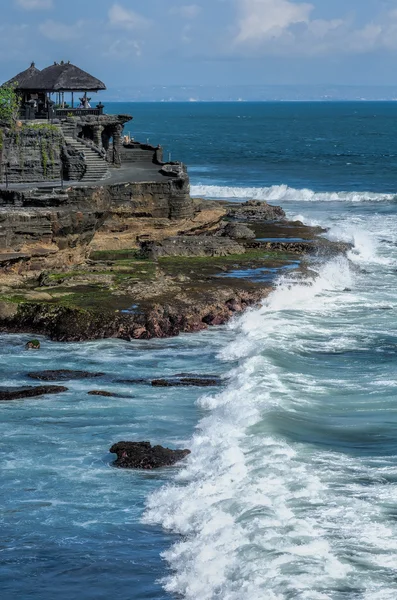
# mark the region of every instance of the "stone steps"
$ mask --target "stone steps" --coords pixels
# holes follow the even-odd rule
[[[71,146],[83,154],[85,158],[86,172],[80,181],[83,183],[94,183],[102,180],[108,177],[109,173],[109,166],[106,160],[99,155],[96,151],[90,148],[74,137],[75,131],[75,127],[71,124],[63,123],[58,126],[62,132],[66,142]]]
[[[108,163],[95,152],[84,144],[64,134],[66,142],[73,147],[84,154],[86,167],[86,171],[81,181],[82,183],[99,181],[105,179],[108,175],[109,171],[108,167]]]

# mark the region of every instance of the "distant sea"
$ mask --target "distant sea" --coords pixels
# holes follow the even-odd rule
[[[2,468],[0,483],[0,587],[3,600],[107,600],[116,596],[119,600],[393,600],[397,599],[397,201],[397,104],[351,102],[347,103],[124,103],[106,105],[108,112],[134,114],[134,120],[125,126],[137,140],[164,145],[166,158],[184,161],[189,167],[193,196],[238,201],[255,198],[283,205],[288,217],[328,228],[327,237],[353,243],[349,256],[312,264],[319,275],[312,285],[300,284],[289,275],[280,278],[275,290],[259,309],[249,311],[226,327],[174,339],[127,343],[114,340],[64,345],[43,340],[40,352],[27,354],[22,347],[28,336],[1,335],[1,385],[28,383],[27,372],[47,368],[81,368],[108,373],[106,389],[115,390],[124,397],[109,399],[86,395],[93,383],[72,382],[66,395],[3,404],[0,425]],[[190,447],[193,452],[184,466],[148,473],[113,470],[108,447],[118,440],[146,440],[172,447]],[[117,379],[164,376],[182,372],[224,374],[225,388],[215,393],[179,388],[161,390],[113,383]]]

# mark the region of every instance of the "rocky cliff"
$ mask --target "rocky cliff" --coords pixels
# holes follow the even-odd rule
[[[24,183],[60,180],[61,176],[62,161],[61,156],[64,139],[60,131],[55,125],[45,124],[26,124],[12,129],[4,127],[0,128],[0,183],[7,181],[11,183]]]

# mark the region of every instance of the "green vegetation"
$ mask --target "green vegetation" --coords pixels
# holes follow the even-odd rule
[[[90,254],[90,259],[94,261],[118,261],[122,259],[132,259],[143,260],[140,254],[138,249],[124,249],[120,250],[100,251],[95,251]]]
[[[11,127],[15,126],[19,115],[20,105],[20,99],[16,91],[16,86],[4,86],[0,88],[0,121]]]
[[[23,128],[26,129],[30,129],[43,132],[54,133],[59,133],[59,130],[56,125],[54,125],[47,123],[34,123],[30,124],[23,124]]]

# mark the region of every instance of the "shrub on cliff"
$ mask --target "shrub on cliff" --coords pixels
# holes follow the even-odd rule
[[[20,100],[18,95],[16,92],[16,87],[11,85],[12,86],[6,86],[0,87],[0,124],[11,126],[15,124],[17,120],[19,115],[20,105]]]

